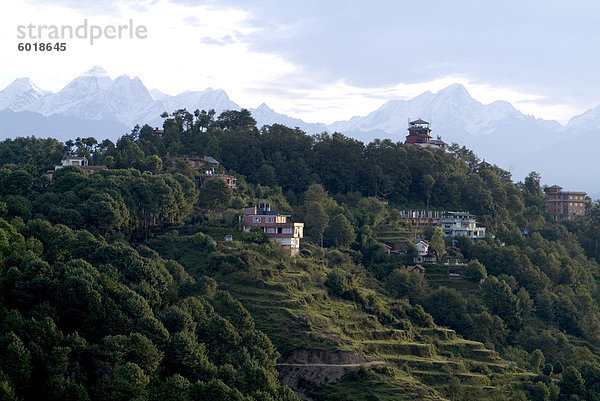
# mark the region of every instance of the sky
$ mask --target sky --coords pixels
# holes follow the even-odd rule
[[[0,89],[19,77],[30,77],[40,88],[56,91],[93,66],[102,66],[113,78],[122,74],[139,77],[148,88],[174,94],[187,90],[224,89],[234,102],[244,107],[256,107],[264,102],[277,111],[311,122],[329,123],[367,114],[391,99],[410,99],[428,90],[435,92],[453,83],[462,83],[474,98],[486,104],[496,100],[506,100],[524,113],[565,123],[572,117],[600,104],[600,1],[508,0],[499,1],[311,0],[282,1],[188,0],[96,0],[91,2],[74,0],[0,0]],[[104,27],[131,24],[135,27],[144,26],[146,38],[97,39],[92,45],[88,39],[41,40],[45,42],[66,42],[65,52],[18,51],[18,43],[41,41],[36,38],[18,38],[18,26],[80,26],[84,23]]]

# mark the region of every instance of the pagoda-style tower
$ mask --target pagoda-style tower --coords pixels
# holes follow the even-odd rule
[[[417,148],[431,147],[438,148],[445,148],[445,143],[439,138],[433,141],[430,134],[431,130],[429,127],[429,122],[425,121],[421,119],[418,119],[413,121],[409,122],[409,127],[408,129],[409,133],[406,137],[405,144],[407,144]]]

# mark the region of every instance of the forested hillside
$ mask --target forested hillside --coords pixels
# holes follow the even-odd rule
[[[477,399],[596,400],[600,395],[600,312],[599,272],[600,204],[588,201],[586,215],[558,224],[544,212],[540,177],[532,172],[523,182],[513,183],[509,172],[480,160],[472,151],[454,144],[445,150],[419,150],[387,140],[365,144],[336,133],[313,136],[278,124],[258,130],[248,111],[212,112],[178,110],[165,117],[164,132],[138,126],[116,142],[79,137],[64,144],[52,139],[18,138],[0,143],[0,359],[0,389],[3,399],[274,400],[298,399],[289,387],[313,400]],[[432,228],[424,234],[439,258],[423,275],[405,270],[416,250],[409,246],[406,255],[389,254],[382,242],[386,237],[414,241],[414,233],[398,210],[468,210],[487,231],[487,239],[474,243],[466,237],[445,245]],[[239,217],[243,206],[262,202],[306,225],[300,255],[292,258],[263,234],[240,232]],[[236,190],[217,178],[200,185],[204,171],[189,164],[191,156],[211,156],[220,162],[215,173],[237,177]],[[91,164],[109,167],[91,174],[77,167],[64,167],[48,177],[65,153],[87,157]],[[450,279],[444,262],[464,263],[461,279]],[[226,234],[233,235],[233,242],[222,241]]]

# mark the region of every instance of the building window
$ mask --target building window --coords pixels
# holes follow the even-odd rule
[[[274,234],[276,231],[275,227],[267,227],[266,229],[266,233],[269,234]]]
[[[275,222],[275,218],[271,216],[272,217],[266,217],[265,219],[266,223],[273,223]]]
[[[260,223],[261,221],[261,217],[257,216],[254,216],[253,219],[253,223]]]

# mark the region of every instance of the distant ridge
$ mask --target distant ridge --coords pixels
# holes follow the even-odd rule
[[[510,171],[515,179],[521,180],[531,171],[535,170],[541,173],[543,182],[567,185],[567,179],[580,189],[600,193],[600,183],[596,183],[588,171],[600,169],[594,153],[600,139],[600,106],[573,118],[564,127],[555,121],[539,119],[522,113],[506,101],[498,101],[485,105],[472,98],[463,85],[454,84],[435,93],[427,91],[414,98],[406,100],[391,100],[368,114],[329,124],[311,123],[280,113],[263,103],[258,107],[249,109],[257,121],[258,127],[279,123],[293,128],[297,127],[310,134],[336,131],[367,143],[376,138],[404,141],[408,119],[423,118],[431,121],[432,136],[441,136],[446,143],[456,142],[473,150],[481,157]],[[7,112],[0,114],[0,138],[34,133],[63,139],[76,136],[93,136],[114,140],[137,124],[163,125],[159,114],[185,108],[190,111],[215,109],[217,114],[228,109],[242,109],[223,90],[210,88],[200,91],[186,91],[176,95],[169,95],[157,89],[149,91],[139,78],[122,75],[114,79],[101,67],[95,66],[70,82],[58,92],[49,92],[38,87],[28,78],[18,78],[0,92],[0,110],[31,113],[28,118]],[[577,168],[561,160],[561,155],[579,159]],[[94,127],[75,131],[74,126]],[[96,121],[86,125],[82,121]]]

